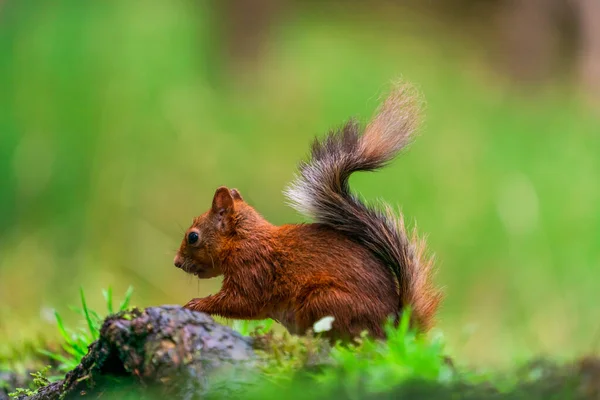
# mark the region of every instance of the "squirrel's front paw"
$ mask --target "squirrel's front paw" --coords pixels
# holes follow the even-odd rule
[[[186,304],[182,307],[192,310],[197,311],[199,311],[199,307],[200,303],[202,300],[202,298],[195,298],[191,300]]]

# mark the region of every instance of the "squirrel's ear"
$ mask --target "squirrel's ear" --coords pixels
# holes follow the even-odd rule
[[[243,199],[241,195],[237,189],[234,188],[230,190],[231,194],[233,198],[234,199],[239,201],[243,201]]]
[[[227,187],[219,187],[216,191],[213,199],[212,206],[212,211],[217,214],[221,216],[232,212],[234,208],[234,200],[230,191]]]

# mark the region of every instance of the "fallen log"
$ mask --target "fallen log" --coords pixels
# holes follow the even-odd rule
[[[89,351],[78,367],[66,375],[65,379],[42,388],[28,399],[43,400],[82,398],[121,398],[131,395],[135,398],[168,398],[193,399],[202,397],[209,389],[213,392],[222,390],[226,396],[244,388],[245,377],[251,376],[256,357],[252,349],[252,339],[241,335],[231,329],[216,322],[208,315],[190,311],[179,306],[163,306],[121,312],[106,318],[100,332],[100,338],[89,347]]]

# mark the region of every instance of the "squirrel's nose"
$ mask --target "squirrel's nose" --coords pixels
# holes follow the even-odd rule
[[[177,268],[181,268],[183,264],[183,259],[177,254],[174,259],[174,264]]]

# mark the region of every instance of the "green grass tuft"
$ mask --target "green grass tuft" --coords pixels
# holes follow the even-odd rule
[[[344,389],[349,393],[354,392],[361,387],[372,393],[385,392],[408,379],[417,379],[441,382],[449,382],[453,380],[454,376],[452,368],[444,361],[445,357],[443,337],[439,335],[430,339],[419,335],[409,328],[409,313],[405,312],[397,327],[390,323],[386,324],[387,341],[374,340],[366,336],[362,337],[357,345],[335,345],[330,354],[333,362],[332,366],[316,377],[316,381],[326,385],[332,382],[343,382]]]
[[[73,311],[83,316],[88,330],[80,328],[74,330],[65,327],[62,317],[56,310],[54,313],[58,330],[63,340],[62,347],[65,353],[54,352],[42,349],[37,350],[42,354],[58,362],[59,363],[58,370],[64,373],[70,371],[78,365],[83,357],[87,354],[89,346],[98,339],[100,330],[105,317],[114,313],[113,307],[112,287],[102,291],[106,304],[107,315],[100,315],[95,311],[88,308],[83,288],[80,289],[81,308],[72,308]],[[129,306],[134,289],[130,286],[126,292],[118,310],[119,312],[126,310]]]

